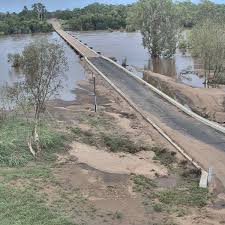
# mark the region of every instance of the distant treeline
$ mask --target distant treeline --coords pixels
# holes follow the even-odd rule
[[[48,32],[52,30],[52,27],[45,20],[49,18],[56,18],[61,20],[65,30],[82,30],[84,31],[89,30],[123,29],[126,29],[131,32],[139,27],[133,27],[129,20],[129,14],[136,3],[132,5],[110,5],[95,3],[81,9],[77,8],[72,10],[58,10],[54,12],[47,12],[46,7],[40,3],[35,3],[29,10],[25,5],[21,13],[0,13],[0,33],[7,34],[29,33],[42,32]],[[225,22],[225,4],[216,4],[207,0],[203,0],[198,4],[194,4],[189,0],[174,3],[176,10],[176,18],[182,27],[192,27],[200,22],[210,18],[212,20],[217,20],[220,22]]]
[[[96,3],[95,3],[81,9],[68,10],[62,11],[57,11],[49,14],[50,17],[54,17],[63,20],[65,20],[64,24],[64,28],[66,29],[73,30],[103,30],[111,28],[112,29],[116,29],[125,28],[127,23],[126,24],[127,13],[129,9],[129,6],[121,5],[108,5]]]
[[[126,6],[122,5],[108,5],[95,3],[81,9],[67,10],[48,13],[48,17],[52,17],[64,20],[63,24],[65,29],[74,30],[97,30],[114,29],[118,29],[123,28],[131,31],[138,28],[135,28],[130,25],[128,13],[129,14],[135,4]],[[225,21],[225,4],[216,4],[210,1],[206,0],[202,0],[199,4],[195,4],[188,0],[186,1],[178,2],[174,3],[176,10],[176,16],[181,26],[188,27],[192,27],[198,23],[207,19],[211,19],[220,20],[221,22]]]
[[[23,9],[20,13],[0,13],[0,34],[15,34],[43,32],[48,32],[52,30],[52,26],[46,22],[47,17],[47,11],[45,7],[45,6],[40,3],[35,3],[37,4],[33,4],[31,9],[28,9],[25,5]]]

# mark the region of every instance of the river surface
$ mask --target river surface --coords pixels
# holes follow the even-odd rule
[[[94,48],[94,50],[99,51],[103,54],[110,57],[115,57],[121,65],[124,58],[127,58],[128,69],[135,73],[142,78],[143,74],[143,69],[146,68],[150,69],[155,72],[167,75],[174,78],[179,82],[187,84],[196,87],[203,87],[203,80],[196,75],[189,74],[184,76],[180,76],[180,73],[184,70],[192,71],[198,67],[194,59],[190,56],[185,56],[178,50],[173,59],[167,60],[159,60],[153,63],[144,47],[143,49],[141,34],[137,32],[135,33],[118,32],[99,31],[95,32],[69,32],[72,34],[78,36],[81,41]],[[79,62],[79,58],[69,46],[54,32],[46,34],[26,35],[4,36],[0,37],[0,84],[7,82],[13,84],[21,75],[19,71],[15,71],[8,62],[8,53],[14,53],[21,52],[26,45],[31,42],[39,39],[46,38],[50,40],[56,40],[64,46],[65,52],[68,62],[69,70],[65,72],[66,78],[63,83],[64,89],[59,94],[58,98],[68,101],[75,100],[75,95],[73,91],[77,87],[75,82],[80,80],[85,79],[84,70]]]
[[[56,41],[63,45],[68,64],[68,69],[65,73],[65,78],[63,78],[63,87],[62,91],[61,89],[57,98],[62,99],[67,101],[71,101],[75,99],[75,95],[73,91],[77,87],[76,82],[80,80],[85,79],[83,67],[79,64],[79,58],[69,46],[54,32],[52,33],[44,34],[26,35],[4,36],[0,37],[0,84],[6,82],[10,84],[17,81],[21,74],[19,71],[15,71],[8,62],[8,53],[20,53],[28,43],[39,40],[45,38],[51,41]]]

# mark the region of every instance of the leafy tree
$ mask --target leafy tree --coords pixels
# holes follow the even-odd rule
[[[33,110],[29,111],[29,115],[31,114],[33,119],[32,122],[33,128],[32,132],[32,136],[28,143],[31,152],[35,156],[41,152],[41,147],[39,143],[38,127],[41,115],[43,113],[46,111],[46,101],[58,93],[59,89],[62,87],[61,82],[63,78],[64,73],[67,68],[67,63],[64,52],[62,46],[56,43],[51,43],[44,39],[38,42],[34,42],[25,47],[21,55],[19,60],[17,54],[15,57],[11,56],[11,58],[16,58],[19,61],[20,67],[23,72],[24,76],[23,80],[17,83],[11,92],[12,99],[14,99],[16,103],[22,105],[24,110],[25,114],[28,115],[27,111],[31,109]],[[36,145],[34,150],[33,145]]]
[[[44,32],[48,32],[52,30],[52,26],[49,24],[47,22],[44,15],[46,11],[45,6],[43,6],[43,5],[39,7],[42,8],[42,12],[41,10],[39,16],[37,16],[38,11],[29,10],[25,5],[23,9],[19,14],[13,13],[9,13],[3,14],[5,13],[0,14],[0,33],[7,34],[14,34],[29,33]],[[37,8],[37,6],[34,7]]]
[[[192,27],[197,23],[196,18],[198,7],[196,4],[192,3],[192,1],[190,0],[186,0],[182,2],[177,2],[175,5],[177,13],[177,15],[181,25],[185,27]]]
[[[208,20],[202,24],[198,24],[193,30],[191,36],[191,43],[192,51],[193,55],[198,57],[202,60],[204,68],[205,84],[214,83],[225,83],[225,30],[225,26]]]
[[[123,5],[108,5],[96,3],[93,4],[89,5],[88,6],[81,9],[68,10],[62,11],[58,11],[51,13],[50,17],[55,17],[59,19],[66,20],[64,24],[64,28],[71,30],[91,30],[110,29],[108,28],[115,29],[126,28],[126,23],[127,11],[128,7]]]
[[[160,0],[162,1],[154,0],[141,0],[135,5],[134,5],[129,14],[128,20],[132,23],[138,28],[139,28],[142,34],[143,38],[143,44],[145,48],[147,48],[152,58],[157,58],[161,56],[170,57],[174,55],[176,48],[178,27],[176,15],[174,6],[172,0]]]
[[[32,5],[33,12],[36,13],[38,20],[41,20],[41,22],[44,18],[44,16],[46,12],[47,11],[45,6],[41,3],[36,3]]]

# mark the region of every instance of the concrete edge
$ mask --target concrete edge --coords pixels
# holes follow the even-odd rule
[[[188,115],[214,129],[225,134],[225,127],[222,126],[217,123],[210,121],[204,118],[193,112],[178,102],[161,91],[152,85],[148,83],[139,77],[138,77],[117,63],[110,59],[104,56],[100,56],[104,59],[112,63],[120,68],[137,80],[140,83],[146,86],[159,95],[178,108]]]
[[[144,120],[152,125],[160,134],[161,135],[173,146],[188,160],[193,164],[196,168],[201,170],[201,176],[199,184],[199,187],[206,188],[207,188],[208,173],[195,161],[179,146],[156,124],[139,109],[128,97],[109,80],[106,76],[91,63],[85,55],[81,52],[82,55],[88,64],[109,83],[130,106],[141,115]],[[187,114],[193,117],[193,116],[188,113],[194,114],[198,117],[199,117],[209,122],[212,122],[207,120],[192,112],[185,107],[156,88],[133,74],[129,71],[117,63],[110,59],[97,53],[97,52],[85,45],[81,42],[78,40],[79,42],[87,48],[89,48],[92,52],[109,61],[122,69],[130,75],[136,79],[144,85],[146,85],[152,90],[164,98],[183,111]],[[60,33],[60,32],[55,29],[56,33],[58,33],[60,36],[62,38],[72,47],[68,42]],[[64,32],[73,37],[73,36],[69,34],[70,33],[64,31]],[[225,129],[224,127],[224,132],[222,131],[224,133],[225,133]],[[200,119],[195,118],[198,120]],[[212,127],[215,129],[217,128]]]
[[[93,65],[87,57],[84,57],[85,61],[100,75],[109,83],[112,88],[116,90],[116,91],[132,108],[141,115],[143,119],[154,127],[160,134],[163,137],[188,160],[193,164],[196,168],[201,170],[201,176],[199,184],[199,186],[203,188],[207,188],[207,183],[208,173],[200,166],[198,162],[194,161],[194,159],[192,158],[174,141],[156,124],[148,117],[146,116],[144,112],[137,107],[126,95],[109,80],[95,65]]]

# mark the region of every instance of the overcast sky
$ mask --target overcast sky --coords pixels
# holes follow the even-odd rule
[[[9,11],[11,12],[16,11],[20,11],[23,7],[25,5],[29,6],[33,4],[35,2],[41,2],[46,5],[47,9],[51,11],[58,9],[65,9],[70,8],[83,7],[87,5],[95,2],[111,4],[126,4],[135,2],[137,0],[0,0],[0,11],[3,12]],[[220,3],[224,3],[224,0],[214,0],[214,2]],[[199,0],[194,0],[192,1],[196,2]]]

